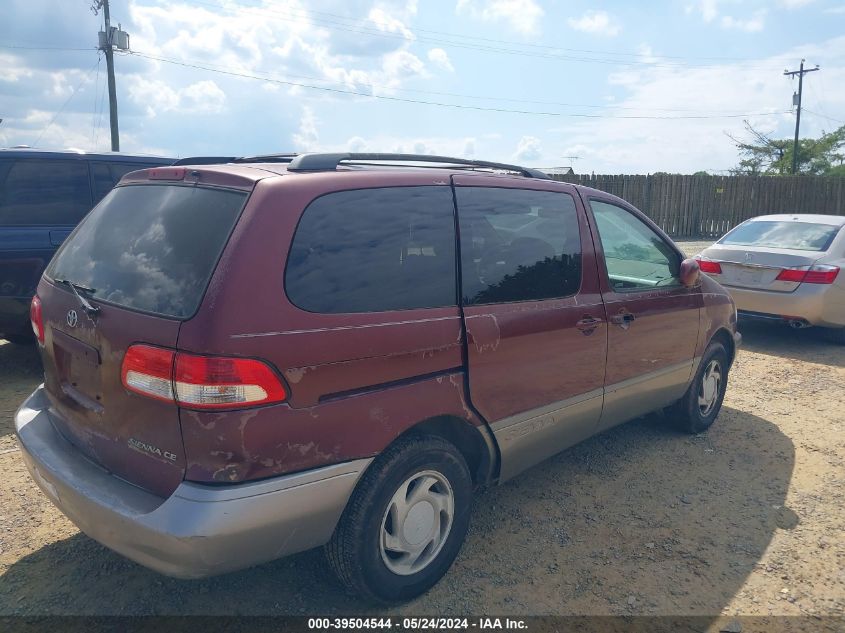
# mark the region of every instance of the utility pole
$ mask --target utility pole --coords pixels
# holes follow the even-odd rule
[[[92,0],[91,9],[96,16],[101,8],[104,16],[104,31],[99,31],[99,50],[103,51],[106,58],[110,113],[111,149],[116,152],[120,150],[118,123],[117,100],[114,67],[114,47],[123,50],[129,50],[129,35],[119,28],[111,27],[110,22],[110,15],[109,0]]]
[[[801,106],[803,79],[803,75],[812,72],[820,70],[818,65],[814,68],[805,70],[804,67],[805,58],[800,61],[800,69],[797,71],[784,70],[784,75],[793,76],[798,75],[799,79],[799,85],[797,95],[797,103],[794,94],[793,99],[793,104],[797,106],[796,121],[793,147],[792,168],[792,173],[794,176],[797,172],[798,151],[799,131],[800,126]]]

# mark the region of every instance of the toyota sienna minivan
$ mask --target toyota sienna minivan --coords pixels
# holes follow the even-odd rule
[[[678,428],[694,434],[706,430],[718,415],[739,340],[733,300],[642,213],[616,196],[552,180],[532,168],[444,157],[371,154],[307,154],[243,159],[228,163],[162,167],[128,173],[67,239],[44,273],[31,306],[31,321],[45,368],[44,381],[16,412],[16,428],[26,465],[41,489],[84,533],[134,561],[168,575],[187,578],[221,574],[321,545],[340,581],[372,601],[405,601],[429,589],[451,566],[467,533],[473,488],[505,481],[583,439],[659,408]]]

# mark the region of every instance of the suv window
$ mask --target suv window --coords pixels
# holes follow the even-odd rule
[[[87,162],[82,160],[54,160],[9,159],[0,161],[0,225],[75,225],[92,207],[92,202]]]
[[[456,277],[454,211],[451,189],[445,186],[420,186],[355,190],[327,194],[313,201],[304,211],[292,242],[285,273],[285,286],[290,301],[304,310],[321,313],[373,312],[456,305]]]
[[[680,284],[679,276],[680,260],[674,249],[665,242],[663,238],[633,214],[625,209],[612,204],[591,199],[590,206],[594,216],[603,250],[610,283],[614,290],[620,291],[641,289]]]
[[[574,199],[566,193],[484,187],[458,187],[457,192],[461,236],[463,301],[467,304],[482,304],[560,298],[576,294],[580,288],[582,260],[579,225]]]
[[[101,162],[91,162],[91,168],[94,185],[94,203],[99,202],[116,184],[127,173],[138,170],[158,166],[155,164],[147,164],[116,162],[111,163]]]
[[[58,252],[45,273],[51,279],[64,279],[93,289],[89,296],[129,308],[180,318],[191,317],[198,307],[219,257],[244,204],[247,193],[226,190],[172,185],[135,185],[116,188],[86,217]]]

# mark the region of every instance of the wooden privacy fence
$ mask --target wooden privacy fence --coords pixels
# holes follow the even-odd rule
[[[553,179],[587,186],[619,196],[643,211],[672,237],[718,237],[748,218],[771,213],[812,213],[845,215],[845,178],[817,176],[720,176],[698,175],[554,175]]]

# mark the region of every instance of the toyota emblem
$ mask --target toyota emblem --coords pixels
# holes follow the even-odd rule
[[[67,325],[71,327],[76,327],[78,320],[78,313],[72,309],[67,312],[66,318]]]

